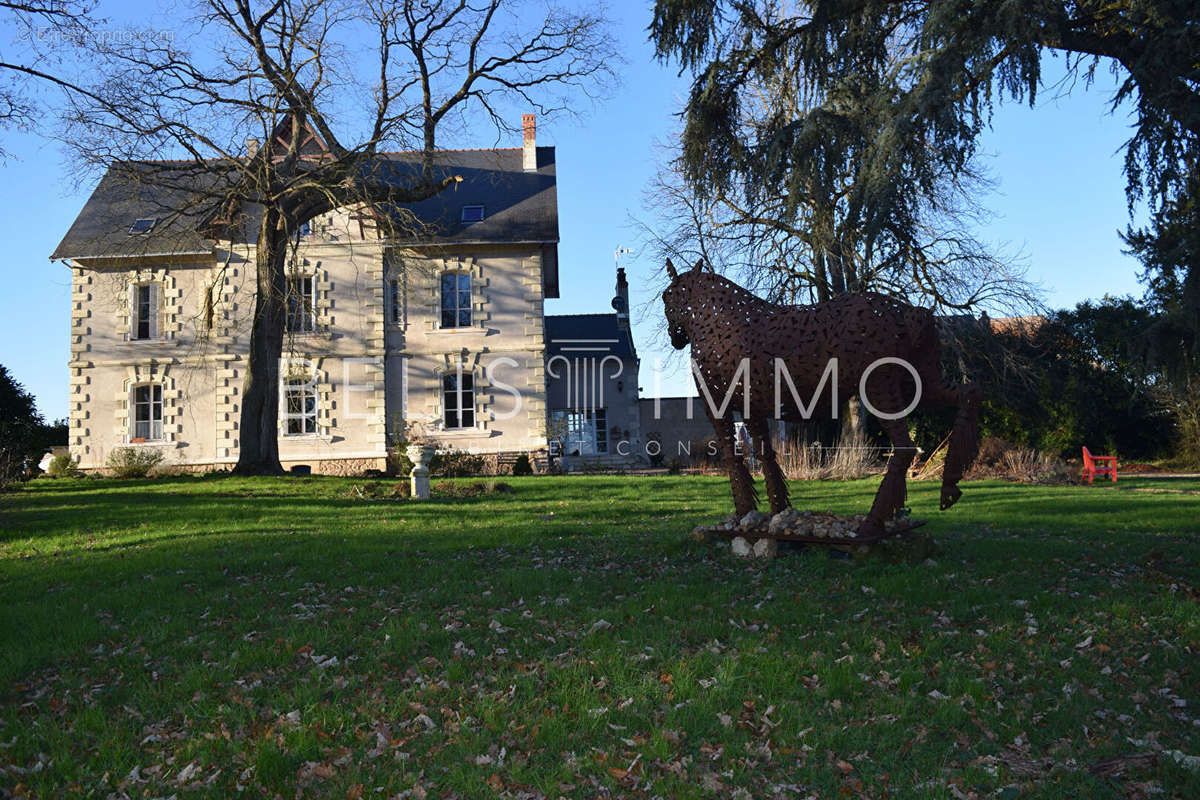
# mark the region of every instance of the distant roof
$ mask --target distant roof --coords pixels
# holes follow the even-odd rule
[[[1042,328],[1049,323],[1049,319],[1041,315],[1031,315],[1029,316],[1020,316],[993,318],[988,319],[991,332],[1008,334],[1018,336],[1028,336],[1036,333]]]
[[[593,358],[601,359],[607,355],[614,355],[624,360],[634,360],[637,356],[630,330],[618,325],[617,314],[549,315],[545,317],[546,353],[548,359],[561,354],[568,359],[583,358]]]
[[[461,174],[463,181],[429,199],[406,206],[428,229],[410,241],[415,244],[500,243],[557,243],[558,234],[555,158],[554,147],[537,147],[538,171],[523,171],[521,149],[449,150],[435,153],[435,171],[442,175]],[[189,200],[222,180],[210,170],[203,175],[193,175],[191,162],[144,162],[146,172],[157,171],[154,184],[137,180],[137,169],[109,169],[50,258],[59,259],[210,253],[214,243],[200,234],[202,218],[179,215],[178,210],[188,207]],[[383,153],[369,170],[391,172],[397,180],[409,180],[420,163],[421,153]],[[464,224],[462,206],[483,205],[483,220]],[[135,221],[155,219],[155,224],[145,233],[129,233]],[[257,226],[248,225],[251,242]]]

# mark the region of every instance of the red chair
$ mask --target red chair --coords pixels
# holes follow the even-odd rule
[[[1117,483],[1117,456],[1093,456],[1085,445],[1082,449],[1083,463],[1083,477],[1086,477],[1089,484],[1093,483],[1094,478],[1098,475],[1102,477],[1106,475],[1111,476],[1112,482]]]

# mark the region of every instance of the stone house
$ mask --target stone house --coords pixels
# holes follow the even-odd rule
[[[388,449],[413,426],[443,447],[510,457],[523,452],[542,460],[549,451],[551,421],[592,431],[592,450],[600,446],[599,429],[637,436],[637,361],[628,329],[627,297],[619,335],[605,322],[545,317],[544,300],[558,297],[558,225],[554,147],[536,147],[533,118],[526,116],[523,148],[439,151],[436,166],[464,176],[460,185],[409,207],[415,234],[402,240],[385,238],[360,209],[344,208],[315,219],[302,231],[288,270],[287,333],[281,376],[279,426],[280,457],[285,468],[302,464],[321,474],[385,468]],[[174,214],[183,194],[132,183],[112,170],[104,176],[52,256],[71,269],[70,450],[85,470],[102,469],[110,452],[125,447],[161,449],[168,463],[189,469],[226,468],[237,461],[241,402],[255,289],[253,240],[208,239],[186,215]],[[548,358],[564,353],[547,345],[550,331],[557,339],[624,338],[620,356],[633,359],[632,371],[617,377],[602,415],[572,406],[547,370]],[[416,162],[414,154],[381,154],[398,169]]]
[[[640,364],[630,328],[628,283],[623,269],[617,268],[616,293],[612,301],[615,313],[547,316],[546,321],[546,341],[550,448],[568,470],[646,465],[640,418],[638,377]]]

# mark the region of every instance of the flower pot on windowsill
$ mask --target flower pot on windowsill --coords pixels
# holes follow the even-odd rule
[[[129,440],[130,444],[137,444],[146,443],[148,440],[144,437],[134,437]]]

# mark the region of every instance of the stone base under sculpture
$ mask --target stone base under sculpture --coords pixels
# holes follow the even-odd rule
[[[753,511],[740,518],[731,513],[724,523],[713,526],[696,526],[691,536],[698,541],[732,540],[733,554],[745,557],[772,558],[776,556],[781,542],[828,545],[844,549],[848,547],[866,550],[871,545],[891,537],[906,534],[924,525],[924,521],[901,517],[888,521],[882,535],[869,536],[860,532],[866,519],[865,515],[838,515],[831,512],[800,511],[790,508],[773,516]]]

